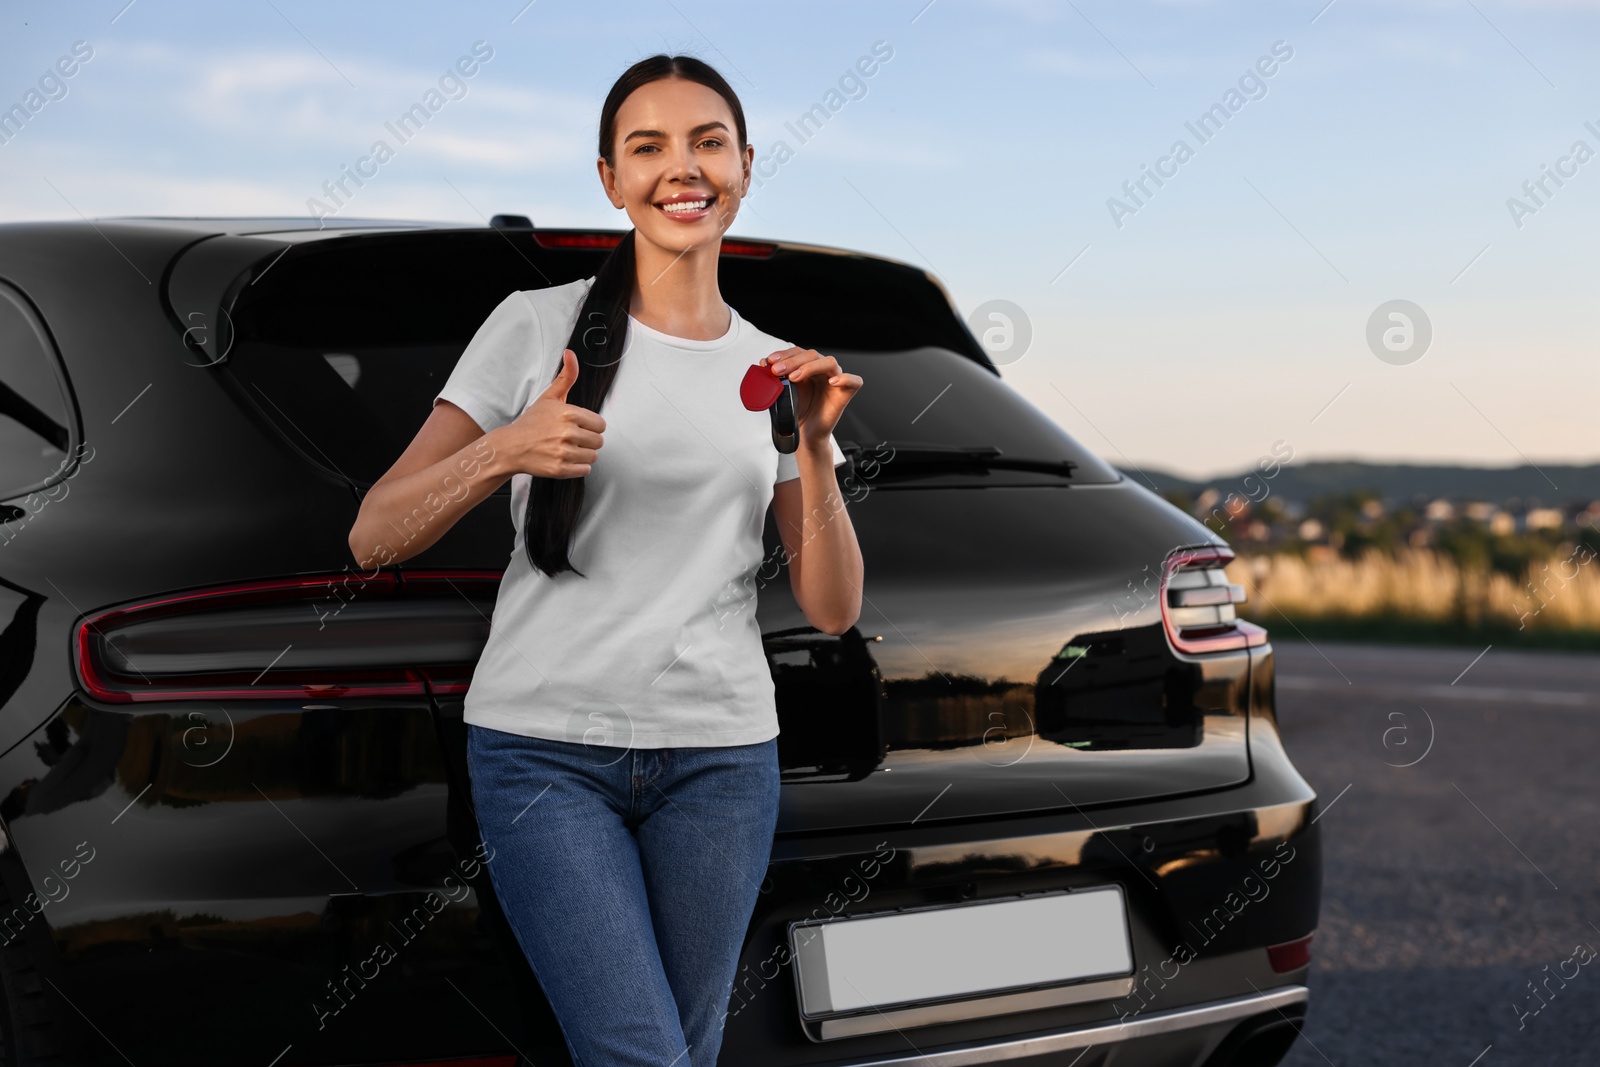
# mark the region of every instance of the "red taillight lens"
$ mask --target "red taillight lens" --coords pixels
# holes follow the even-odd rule
[[[564,248],[611,249],[618,245],[624,235],[615,233],[593,233],[534,230],[534,241],[541,247],[555,249]],[[723,239],[720,248],[720,254],[762,258],[771,256],[778,248],[775,243],[727,239]]]
[[[623,234],[608,234],[561,232],[550,232],[536,229],[533,234],[535,242],[542,248],[575,248],[608,249],[616,247],[621,241]]]
[[[776,250],[776,245],[771,243],[723,239],[719,252],[723,255],[734,255],[763,258],[771,256]]]
[[[1227,582],[1224,569],[1235,557],[1226,546],[1208,545],[1177,550],[1167,557],[1163,569],[1160,593],[1162,617],[1170,641],[1177,652],[1202,653],[1244,648],[1266,644],[1267,632],[1259,626],[1237,618],[1233,604],[1245,601],[1244,588]]]
[[[1311,959],[1310,946],[1313,935],[1308,935],[1294,941],[1268,946],[1267,951],[1270,965],[1275,973],[1284,973],[1296,970],[1308,965]]]
[[[79,622],[72,651],[79,684],[92,698],[113,703],[198,699],[379,697],[464,691],[486,637],[501,574],[487,571],[429,571],[410,574],[328,574],[246,582],[170,595],[95,613]]]

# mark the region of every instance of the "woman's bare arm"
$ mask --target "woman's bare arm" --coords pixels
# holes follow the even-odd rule
[[[563,353],[563,369],[546,391],[513,422],[485,433],[472,417],[449,400],[440,400],[403,454],[363,498],[347,543],[360,566],[370,569],[410,559],[438,541],[459,519],[518,472],[548,477],[579,477],[588,474],[603,440],[604,419],[588,409],[566,403],[566,396],[577,375],[576,357],[568,350]]]
[[[802,447],[797,455],[800,477],[775,484],[772,507],[788,561],[792,593],[808,622],[823,633],[843,634],[858,621],[861,612],[863,573],[862,555],[833,469],[831,449],[826,446]]]
[[[792,347],[767,355],[763,361],[776,375],[786,375],[800,393],[798,415],[801,441],[795,456],[799,477],[775,483],[772,506],[788,560],[791,588],[798,606],[814,628],[833,635],[843,634],[858,622],[861,610],[864,565],[860,547],[840,491],[833,465],[831,435],[845,406],[864,383],[859,376],[841,371],[836,359],[809,349]]]
[[[437,403],[405,452],[364,497],[347,543],[361,567],[368,569],[403,561],[431,546],[466,513],[501,486],[513,473],[494,461],[498,458],[491,434],[485,434],[469,414],[451,402],[443,400]]]

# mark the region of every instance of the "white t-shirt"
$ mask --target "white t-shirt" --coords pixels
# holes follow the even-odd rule
[[[516,536],[494,609],[491,633],[463,702],[465,722],[527,736],[636,748],[743,745],[768,740],[778,734],[773,682],[756,620],[756,572],[763,564],[762,529],[776,482],[799,477],[796,456],[780,454],[772,444],[769,413],[745,409],[738,392],[746,368],[789,344],[746,323],[734,310],[728,334],[712,341],[675,338],[631,319],[615,381],[599,413],[606,421],[604,440],[589,474],[568,558],[586,577],[567,571],[552,578],[530,565],[521,528],[532,476],[512,476],[511,510]],[[479,327],[438,395],[467,411],[485,432],[512,422],[549,386],[592,279],[510,294]],[[835,467],[846,457],[829,435]]]

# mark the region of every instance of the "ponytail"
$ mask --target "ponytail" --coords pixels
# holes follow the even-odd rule
[[[598,413],[614,382],[625,343],[635,273],[634,234],[632,230],[605,256],[582,304],[566,345],[577,357],[579,373],[566,402]],[[570,563],[569,547],[585,494],[585,477],[559,478],[533,476],[523,523],[525,545],[531,565],[551,577],[567,570],[588,577]]]

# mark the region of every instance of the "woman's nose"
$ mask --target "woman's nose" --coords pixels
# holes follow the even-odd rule
[[[687,146],[679,145],[669,149],[667,173],[668,177],[691,179],[699,177],[698,162],[693,153]]]

